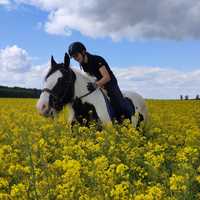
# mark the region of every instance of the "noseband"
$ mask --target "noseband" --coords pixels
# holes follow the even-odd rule
[[[51,90],[47,88],[45,88],[41,91],[44,92],[50,93],[49,94],[51,97],[52,95],[52,105],[51,106],[57,110],[60,110],[64,104],[63,103],[63,97],[61,98],[57,97],[59,96],[57,95]]]

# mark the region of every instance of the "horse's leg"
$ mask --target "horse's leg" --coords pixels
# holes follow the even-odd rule
[[[93,105],[96,111],[96,113],[99,119],[103,125],[108,123],[112,122],[108,111],[106,103],[104,97],[101,92],[100,90],[96,90],[96,92],[95,92],[90,95],[88,95],[84,100],[83,98],[84,102],[85,102],[89,103]]]
[[[100,120],[103,124],[107,124],[107,123],[111,122],[111,121],[107,108],[106,104],[103,98],[103,102],[97,102],[94,104],[93,104],[96,110],[96,112]]]
[[[75,114],[74,110],[72,106],[72,104],[68,103],[70,104],[67,104],[68,111],[67,116],[67,121],[70,125],[72,122],[73,120],[74,122],[75,118]]]

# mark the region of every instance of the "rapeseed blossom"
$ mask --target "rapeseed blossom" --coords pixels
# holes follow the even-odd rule
[[[67,106],[59,116],[53,120],[38,115],[35,109],[36,100],[30,99],[0,99],[0,200],[14,199],[26,200],[30,199],[45,200],[53,199],[62,200],[76,200],[74,199],[87,200],[161,200],[200,199],[200,119],[200,101],[175,101],[147,100],[147,104],[150,116],[149,121],[146,125],[142,124],[138,131],[134,128],[127,119],[121,124],[116,123],[107,125],[100,131],[97,125],[92,121],[88,127],[76,123],[72,126],[66,122]]]

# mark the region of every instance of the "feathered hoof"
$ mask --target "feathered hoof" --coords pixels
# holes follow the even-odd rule
[[[139,123],[139,116],[140,118],[139,112],[136,112],[131,118],[131,123],[132,123],[134,128],[137,128]]]

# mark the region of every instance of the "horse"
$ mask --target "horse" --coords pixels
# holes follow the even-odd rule
[[[67,122],[70,123],[77,121],[81,123],[85,120],[87,121],[92,120],[99,120],[102,124],[106,124],[113,121],[113,116],[111,116],[111,107],[108,99],[100,87],[91,93],[87,88],[88,82],[94,82],[95,78],[79,70],[70,67],[70,59],[68,54],[66,52],[64,59],[64,63],[57,63],[54,59],[52,55],[51,60],[51,66],[46,76],[45,75],[44,87],[37,102],[36,107],[39,113],[40,114],[46,117],[55,117],[66,105],[68,108],[69,114],[67,117]],[[142,96],[135,92],[123,92],[124,97],[129,99],[133,106],[134,106],[135,112],[139,114],[139,117],[137,123],[133,123],[134,127],[138,126],[141,121],[147,122],[147,108],[144,100]]]

